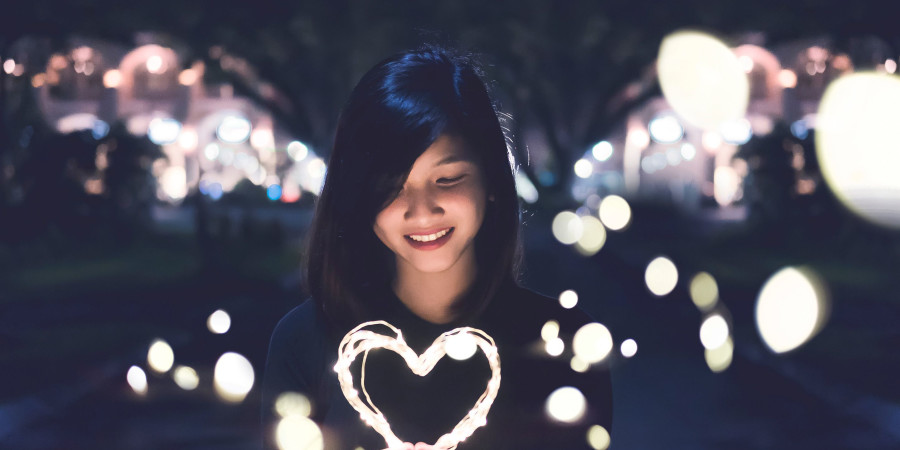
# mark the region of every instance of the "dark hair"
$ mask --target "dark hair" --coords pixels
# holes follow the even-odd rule
[[[374,235],[373,226],[376,216],[397,195],[417,158],[442,134],[460,136],[477,159],[484,173],[486,191],[494,200],[486,203],[484,220],[474,242],[479,273],[474,286],[456,306],[460,317],[469,317],[480,312],[502,285],[517,282],[521,250],[519,239],[520,211],[506,141],[496,111],[477,67],[470,57],[434,46],[396,55],[379,63],[364,75],[352,92],[340,116],[326,178],[309,235],[306,280],[310,293],[334,325],[345,328],[375,317],[389,291],[395,268],[394,254]]]

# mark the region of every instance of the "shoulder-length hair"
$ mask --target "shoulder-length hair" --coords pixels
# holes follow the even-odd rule
[[[455,305],[459,318],[472,317],[484,309],[494,294],[504,285],[517,282],[521,251],[519,226],[520,212],[508,148],[497,114],[479,70],[470,58],[434,46],[395,55],[379,63],[364,75],[352,92],[340,116],[326,177],[309,235],[306,269],[307,287],[332,324],[342,329],[376,318],[390,296],[391,281],[395,275],[395,256],[376,236],[373,230],[376,215],[396,197],[417,158],[442,134],[460,136],[476,158],[484,174],[486,191],[493,200],[486,202],[484,220],[475,240],[478,275],[474,287]]]

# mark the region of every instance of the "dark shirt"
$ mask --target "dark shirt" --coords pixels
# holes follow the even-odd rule
[[[459,445],[458,449],[588,449],[587,430],[596,423],[611,431],[612,397],[609,372],[602,363],[581,374],[570,367],[572,335],[583,325],[594,320],[578,308],[564,310],[556,300],[519,287],[510,287],[500,291],[480,316],[468,322],[439,325],[428,322],[413,314],[394,296],[383,318],[402,331],[404,339],[418,355],[427,349],[440,334],[460,326],[471,326],[487,332],[496,341],[501,365],[501,382],[497,397],[487,417],[487,423]],[[364,423],[342,394],[334,369],[341,337],[332,332],[316,302],[308,300],[288,313],[277,325],[271,339],[263,384],[262,417],[267,448],[275,448],[273,436],[279,418],[274,409],[275,399],[283,392],[300,392],[312,402],[312,419],[318,423],[325,435],[326,449],[382,449],[386,447],[384,439]],[[402,358],[392,351],[381,349],[370,352],[366,364],[366,388],[375,404],[384,414],[398,438],[406,442],[432,444],[442,435],[451,431],[481,395],[490,376],[489,364],[481,352],[462,362],[444,357],[427,376],[421,377],[412,373]],[[545,411],[546,398],[555,390],[564,386],[576,387],[587,399],[587,411],[582,419],[571,425],[552,420]],[[557,320],[566,350],[561,356],[551,357],[545,349],[540,330],[548,320]],[[358,391],[362,353],[350,368]],[[388,328],[376,327],[381,334],[394,335]]]

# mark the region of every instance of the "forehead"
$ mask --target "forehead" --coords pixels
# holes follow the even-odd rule
[[[411,171],[425,170],[444,165],[461,162],[476,164],[476,160],[463,139],[459,137],[450,135],[441,135],[416,159]]]

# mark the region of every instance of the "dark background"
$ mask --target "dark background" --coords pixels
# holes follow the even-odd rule
[[[526,285],[554,297],[565,288],[577,290],[582,307],[609,328],[616,342],[633,337],[640,347],[635,358],[611,360],[616,404],[612,449],[680,448],[899,448],[900,434],[898,258],[900,233],[859,220],[840,205],[824,184],[813,200],[793,197],[783,179],[786,162],[775,158],[755,175],[775,188],[744,187],[761,195],[748,220],[727,220],[648,200],[633,203],[633,224],[623,233],[610,233],[606,246],[595,256],[586,258],[553,240],[549,226],[557,211],[578,206],[569,193],[573,164],[586,148],[607,135],[632,110],[660,92],[652,69],[662,37],[677,29],[702,29],[735,43],[750,36],[768,46],[822,37],[853,57],[857,69],[873,68],[860,43],[877,42],[890,58],[900,55],[900,29],[881,2],[799,1],[726,2],[544,1],[182,2],[32,1],[0,5],[0,60],[25,45],[28,75],[41,70],[50,54],[68,48],[73,38],[94,39],[126,46],[135,45],[140,32],[149,32],[176,50],[184,61],[204,61],[207,83],[229,83],[326,158],[340,107],[361,74],[386,55],[427,42],[445,43],[481,53],[503,109],[514,116],[517,136],[530,129],[544,136],[552,183],[539,183],[538,168],[523,164],[522,170],[538,188],[541,200],[525,208]],[[280,316],[305,298],[298,270],[313,200],[288,205],[271,202],[252,187],[212,204],[193,191],[183,203],[193,219],[186,230],[152,218],[156,201],[145,193],[156,183],[144,161],[161,156],[159,147],[114,125],[108,136],[126,150],[110,166],[105,195],[88,195],[71,173],[92,168],[99,143],[83,132],[61,136],[44,123],[28,82],[0,71],[0,346],[0,448],[252,448],[258,441],[258,392],[269,334]],[[752,308],[762,283],[779,268],[791,265],[812,266],[824,279],[832,296],[831,316],[824,329],[805,346],[782,356],[767,351],[756,331]],[[707,368],[697,333],[702,317],[688,297],[689,276],[704,269],[715,276],[733,328],[734,360],[726,371],[714,374]],[[196,368],[201,384],[195,391],[181,391],[168,376],[148,373],[149,393],[139,397],[126,382],[125,373],[132,364],[146,368],[147,345],[159,337],[174,347],[176,362]],[[257,385],[241,404],[223,404],[212,390],[212,370],[218,356],[227,350],[244,354],[256,368]],[[679,286],[660,299],[648,293],[643,277],[647,261],[664,253],[680,267]],[[217,308],[230,312],[233,328],[225,335],[213,335],[206,328],[206,317]],[[764,155],[773,143],[758,139],[741,151]],[[519,162],[528,161],[525,145],[516,146]],[[222,64],[223,54],[246,64]],[[621,94],[637,82],[638,96]]]

